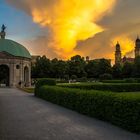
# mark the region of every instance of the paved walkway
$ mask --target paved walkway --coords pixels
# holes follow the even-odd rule
[[[30,94],[25,93],[16,89],[0,89],[0,140],[140,140],[140,135],[133,134],[114,126],[104,122],[91,118],[85,116],[64,108],[47,102],[43,100],[37,98]]]

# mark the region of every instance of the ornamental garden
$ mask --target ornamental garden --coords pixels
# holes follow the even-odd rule
[[[140,134],[140,56],[134,57],[133,62],[129,61],[122,62],[120,55],[120,47],[121,46],[117,45],[117,51],[116,60],[118,60],[113,67],[110,60],[104,59],[89,60],[89,57],[84,58],[79,55],[73,56],[70,60],[64,61],[56,58],[51,60],[44,56],[41,57],[39,56],[33,59],[27,49],[23,46],[18,43],[11,40],[5,39],[5,27],[3,24],[1,34],[0,44],[0,86],[17,87],[28,92],[34,92],[35,96],[56,104],[60,105],[78,112],[88,116],[92,117],[109,122],[130,131]],[[137,45],[140,45],[140,40],[137,40]],[[32,84],[32,88],[26,88],[31,86]],[[136,49],[140,50],[139,48]]]
[[[36,61],[32,66],[32,77],[36,86],[33,88],[25,88],[24,90],[30,92],[34,92],[35,96],[56,104],[60,105],[78,112],[88,116],[96,118],[105,121],[109,122],[122,128],[136,133],[140,133],[140,70],[140,59],[138,56],[134,61],[134,63],[127,62],[122,65],[118,64],[111,67],[110,61],[105,59],[93,60],[86,60],[78,55],[73,57],[69,61],[64,61],[56,59],[50,60],[44,56],[42,57],[38,57]]]

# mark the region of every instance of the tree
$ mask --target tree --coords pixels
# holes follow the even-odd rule
[[[87,77],[90,78],[98,78],[99,77],[99,73],[98,68],[99,70],[98,66],[98,62],[93,60],[91,60],[86,64],[85,69],[86,74],[87,72]]]
[[[122,74],[123,78],[130,78],[132,76],[133,70],[133,64],[128,62],[124,63],[122,70]]]
[[[101,75],[106,73],[111,74],[112,73],[111,68],[111,64],[110,60],[104,59],[100,59],[99,62],[98,66],[99,65],[98,67],[99,75]]]
[[[55,58],[55,60],[54,58],[51,62],[51,64],[52,68],[51,66],[52,70],[52,74],[51,74],[53,78],[58,78],[62,79],[66,77],[64,76],[68,74],[68,67],[67,62],[63,61],[64,60],[59,60]]]
[[[119,79],[122,78],[122,66],[119,64],[117,64],[113,66],[112,70],[113,78]]]
[[[139,78],[140,78],[140,57],[136,57],[138,58],[135,58],[134,64],[133,75],[134,77]]]
[[[41,56],[43,57],[38,57],[34,66],[32,66],[32,78],[39,78],[50,77],[51,71],[51,64],[49,59],[47,58],[45,57],[47,56]]]
[[[68,61],[69,70],[69,74],[70,76],[75,75],[79,78],[86,76],[85,68],[86,62],[85,63],[84,58],[79,55],[77,55],[73,57],[72,56],[71,60]]]

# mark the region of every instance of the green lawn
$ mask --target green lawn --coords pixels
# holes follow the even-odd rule
[[[22,88],[20,89],[28,93],[34,93],[34,88]]]

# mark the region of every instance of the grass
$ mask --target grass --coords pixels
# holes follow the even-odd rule
[[[29,93],[34,93],[34,88],[20,88],[21,90],[26,92]]]

